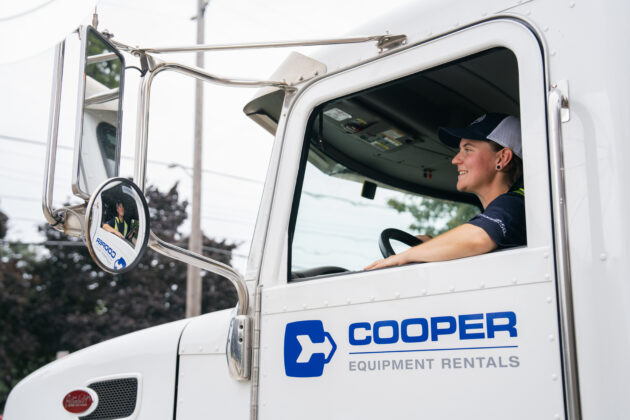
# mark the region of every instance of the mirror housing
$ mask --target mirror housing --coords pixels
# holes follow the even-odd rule
[[[106,179],[118,176],[120,159],[122,118],[122,106],[125,62],[121,52],[95,29],[89,25],[81,29],[81,70],[79,76],[79,81],[75,145],[72,188],[75,195],[87,200],[101,183]]]
[[[100,185],[88,202],[85,217],[85,241],[91,256],[99,267],[110,274],[120,274],[128,271],[135,267],[146,250],[149,241],[150,227],[150,221],[148,205],[142,192],[133,182],[125,178],[110,178]]]

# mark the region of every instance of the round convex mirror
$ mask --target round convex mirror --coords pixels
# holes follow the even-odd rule
[[[139,261],[147,247],[150,231],[148,206],[141,190],[131,181],[125,178],[110,178],[99,186],[89,200],[86,212],[86,241],[90,254],[99,267],[112,274],[119,274],[131,270]]]

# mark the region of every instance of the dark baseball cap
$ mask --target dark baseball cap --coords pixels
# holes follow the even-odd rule
[[[498,113],[487,113],[478,118],[464,128],[459,128],[439,127],[438,132],[438,136],[443,143],[450,147],[458,148],[461,139],[465,138],[473,140],[490,140],[504,147],[510,148],[516,156],[522,159],[521,131],[520,126],[520,120],[516,117],[510,115]]]

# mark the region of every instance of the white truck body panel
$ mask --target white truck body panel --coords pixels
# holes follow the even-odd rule
[[[230,378],[226,362],[225,349],[229,324],[233,311],[225,310],[195,318],[187,326],[182,335],[179,347],[177,418],[195,420],[211,406],[212,415],[218,418],[249,418],[250,382],[243,382],[232,380],[217,380],[221,378]]]

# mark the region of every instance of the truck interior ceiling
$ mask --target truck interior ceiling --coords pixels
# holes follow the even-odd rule
[[[457,151],[440,142],[437,135],[439,126],[464,127],[486,112],[499,112],[519,116],[518,60],[509,49],[495,48],[393,81],[323,103],[313,111],[308,122],[302,159],[289,228],[289,281],[359,270],[381,256],[376,240],[383,229],[393,227],[415,234],[422,234],[421,228],[436,233],[452,228],[449,216],[458,212],[472,215],[479,211],[480,204],[474,195],[456,191],[457,168],[450,162]],[[429,207],[443,211],[430,213],[427,203],[435,203]]]

